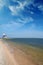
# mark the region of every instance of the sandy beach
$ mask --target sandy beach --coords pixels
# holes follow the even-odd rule
[[[0,39],[0,65],[43,65],[43,60],[42,59],[43,59],[43,57],[40,56],[43,56],[43,54],[42,53],[43,53],[43,52],[40,54],[38,51],[37,54],[36,54],[36,51],[34,50],[33,49],[31,50],[31,48],[28,48],[27,51],[25,47],[22,47],[22,46],[16,45],[14,46],[13,44],[8,44],[8,42],[4,42],[2,39]],[[24,53],[27,52],[28,50],[29,54]],[[38,57],[36,55],[39,54]],[[24,50],[23,52],[22,49]],[[33,54],[32,56],[31,54]],[[25,52],[24,51],[25,51]],[[41,54],[42,54],[42,55]],[[40,61],[39,61],[40,60]]]
[[[18,65],[14,58],[13,57],[8,49],[2,41],[0,38],[0,65]]]
[[[19,49],[18,51],[15,47],[15,51],[14,55],[10,52],[9,48],[5,45],[3,41],[0,39],[0,65],[34,65],[32,61],[31,62],[29,58],[29,61],[28,58],[24,55],[26,54],[22,53]],[[15,59],[14,57],[15,55]]]

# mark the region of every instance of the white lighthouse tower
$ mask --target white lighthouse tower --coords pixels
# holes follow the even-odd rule
[[[4,32],[2,38],[7,38],[7,36]]]

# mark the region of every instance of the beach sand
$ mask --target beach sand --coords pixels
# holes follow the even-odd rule
[[[17,63],[11,54],[7,47],[6,45],[5,47],[5,45],[0,38],[0,65],[19,65]]]
[[[13,43],[9,43],[2,40],[0,40],[0,45],[3,49],[2,51],[4,53],[2,58],[3,58],[3,60],[2,63],[5,62],[6,64],[3,64],[3,65],[43,65],[43,50],[36,50],[36,49],[30,46],[28,47],[28,46],[25,46],[23,45],[23,46],[22,45],[17,45],[15,44],[13,45]],[[0,52],[1,55],[0,55],[0,58],[2,56],[1,52]],[[0,61],[1,61],[1,58]],[[4,58],[6,58],[4,59]],[[0,50],[1,51],[1,50]]]

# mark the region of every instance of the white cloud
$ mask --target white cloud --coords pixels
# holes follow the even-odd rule
[[[21,3],[19,0],[18,2],[19,6],[15,7],[18,9],[22,9],[23,10],[25,5],[27,4],[26,0],[24,3]]]
[[[9,5],[9,9],[11,10],[13,16],[14,15],[18,15],[18,12],[24,9],[24,7],[26,4],[26,2],[22,3],[18,1],[17,1],[19,5],[17,6],[13,6]]]
[[[42,12],[43,10],[43,5],[39,5],[38,7]]]
[[[16,7],[12,6],[9,6],[9,8],[11,12],[12,15],[17,15],[18,14],[17,11]]]
[[[13,0],[14,3],[15,1],[20,5],[14,6],[9,5],[9,9],[10,9],[12,13],[10,14],[14,15],[18,15],[19,12],[25,9],[24,8],[24,7],[32,3],[32,0],[27,1],[29,0],[27,0],[23,2],[19,1]],[[33,13],[32,12],[32,14],[33,14]]]
[[[8,29],[6,28],[11,28],[15,29],[21,27],[22,25],[22,24],[17,22],[11,21],[11,22],[6,24],[2,24],[1,23],[0,28]]]
[[[12,25],[17,28],[21,27],[23,25],[21,23],[12,21],[11,24]]]
[[[32,11],[29,13],[34,14],[34,12]]]
[[[0,9],[2,9],[5,4],[5,0],[0,0]]]
[[[40,3],[38,3],[34,4],[33,2],[33,6],[38,8],[39,10],[43,11],[43,5]]]
[[[22,30],[18,29],[20,27],[23,25],[21,23],[14,22],[12,21],[12,22],[5,25],[4,23],[3,25],[0,25],[1,30],[2,29],[2,34],[4,32],[10,36],[12,37],[22,37],[23,38],[24,37],[24,38],[29,38],[30,37],[30,38],[43,38],[43,35],[42,34],[43,34],[43,31],[40,31],[35,29],[36,26],[34,23],[33,24],[31,24],[31,26],[26,29],[21,29]],[[17,29],[17,30],[16,30]]]
[[[0,27],[0,28],[5,29],[10,29],[8,28],[12,29],[10,28],[14,29],[17,29],[23,26],[27,23],[33,22],[34,21],[32,17],[28,18],[25,19],[24,17],[22,21],[22,19],[17,19],[16,21],[12,21],[9,23],[5,24],[1,24]]]
[[[18,19],[18,23],[19,22],[23,24],[29,23],[34,21],[34,19],[32,17],[24,18],[21,17],[21,19]]]

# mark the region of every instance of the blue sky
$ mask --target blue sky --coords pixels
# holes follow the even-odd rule
[[[4,32],[5,33],[9,36],[7,37],[18,37],[22,38],[20,37],[27,38],[43,38],[43,0],[0,0],[0,38]]]

